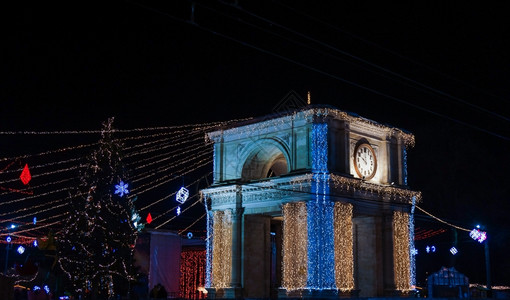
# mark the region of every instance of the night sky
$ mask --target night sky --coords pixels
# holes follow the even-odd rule
[[[125,1],[44,2],[11,4],[0,9],[1,18],[8,22],[2,27],[0,99],[0,132],[37,131],[97,130],[108,117],[115,117],[115,128],[126,129],[225,121],[271,114],[286,95],[292,92],[304,98],[310,90],[312,104],[324,104],[409,131],[415,135],[417,145],[408,152],[409,187],[423,193],[422,208],[445,221],[464,228],[473,228],[477,223],[486,226],[489,236],[493,285],[510,285],[510,260],[505,253],[510,245],[509,190],[510,109],[506,103],[510,93],[508,86],[510,71],[510,25],[503,2],[487,4],[446,1],[417,1],[395,4],[359,1],[257,1],[195,2],[193,15],[191,1]],[[464,231],[455,232],[452,228],[417,212],[417,228],[447,230],[428,240],[416,241],[420,251],[417,259],[419,279],[443,266],[454,266],[473,282],[486,283],[483,246],[470,239]],[[0,158],[38,152],[40,147],[53,145],[37,137],[2,134],[0,138]],[[426,256],[423,246],[434,243],[443,253]],[[446,251],[456,242],[465,252],[453,257]],[[54,145],[71,143],[61,137]],[[71,136],[72,143],[79,143],[79,137]]]

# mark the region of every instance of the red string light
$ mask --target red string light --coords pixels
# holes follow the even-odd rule
[[[181,253],[180,280],[180,297],[186,299],[204,299],[208,296],[204,292],[205,280],[206,256],[206,249],[199,247],[184,247]]]

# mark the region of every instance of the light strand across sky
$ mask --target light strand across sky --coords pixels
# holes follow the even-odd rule
[[[0,187],[19,185],[19,175],[22,163],[29,161],[28,165],[32,175],[32,181],[24,188],[32,192],[29,196],[12,189],[3,188],[0,192],[4,196],[0,204],[6,208],[2,213],[0,236],[10,235],[15,236],[22,232],[36,232],[41,228],[59,225],[59,219],[66,214],[65,209],[79,177],[79,170],[85,167],[84,157],[97,143],[82,144],[66,146],[56,149],[10,157],[0,157]],[[206,131],[220,128],[232,122],[246,121],[246,118],[225,122],[219,122],[178,126],[145,128],[129,130],[113,130],[122,136],[117,138],[125,144],[126,165],[133,171],[131,196],[137,195],[137,205],[142,212],[175,196],[176,190],[169,188],[157,198],[144,199],[143,195],[166,186],[174,186],[180,182],[184,176],[198,171],[202,168],[212,167],[212,146],[205,136]],[[36,135],[56,135],[65,137],[71,135],[101,133],[95,131],[42,131],[0,132],[0,135],[22,135],[26,138]],[[40,220],[34,224],[23,221],[36,216]],[[52,219],[58,219],[49,225],[44,222]],[[156,214],[156,221],[166,214]],[[176,218],[171,217],[163,223],[168,223]],[[19,224],[12,229],[10,224]],[[19,161],[20,167],[13,167]],[[194,206],[194,202],[190,201],[190,207]],[[185,213],[189,207],[180,212]],[[195,184],[197,180],[189,185]]]

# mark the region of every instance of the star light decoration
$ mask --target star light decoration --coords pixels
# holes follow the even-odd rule
[[[124,181],[119,181],[121,182],[117,185],[115,185],[116,191],[115,189],[115,194],[119,194],[120,197],[122,197],[125,195],[123,194],[128,194],[129,192],[128,188],[128,184],[123,182]]]

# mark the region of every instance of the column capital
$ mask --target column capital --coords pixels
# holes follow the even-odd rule
[[[244,208],[242,207],[237,207],[239,208],[234,208],[230,211],[232,211],[232,217],[237,220],[239,220],[244,213]]]

